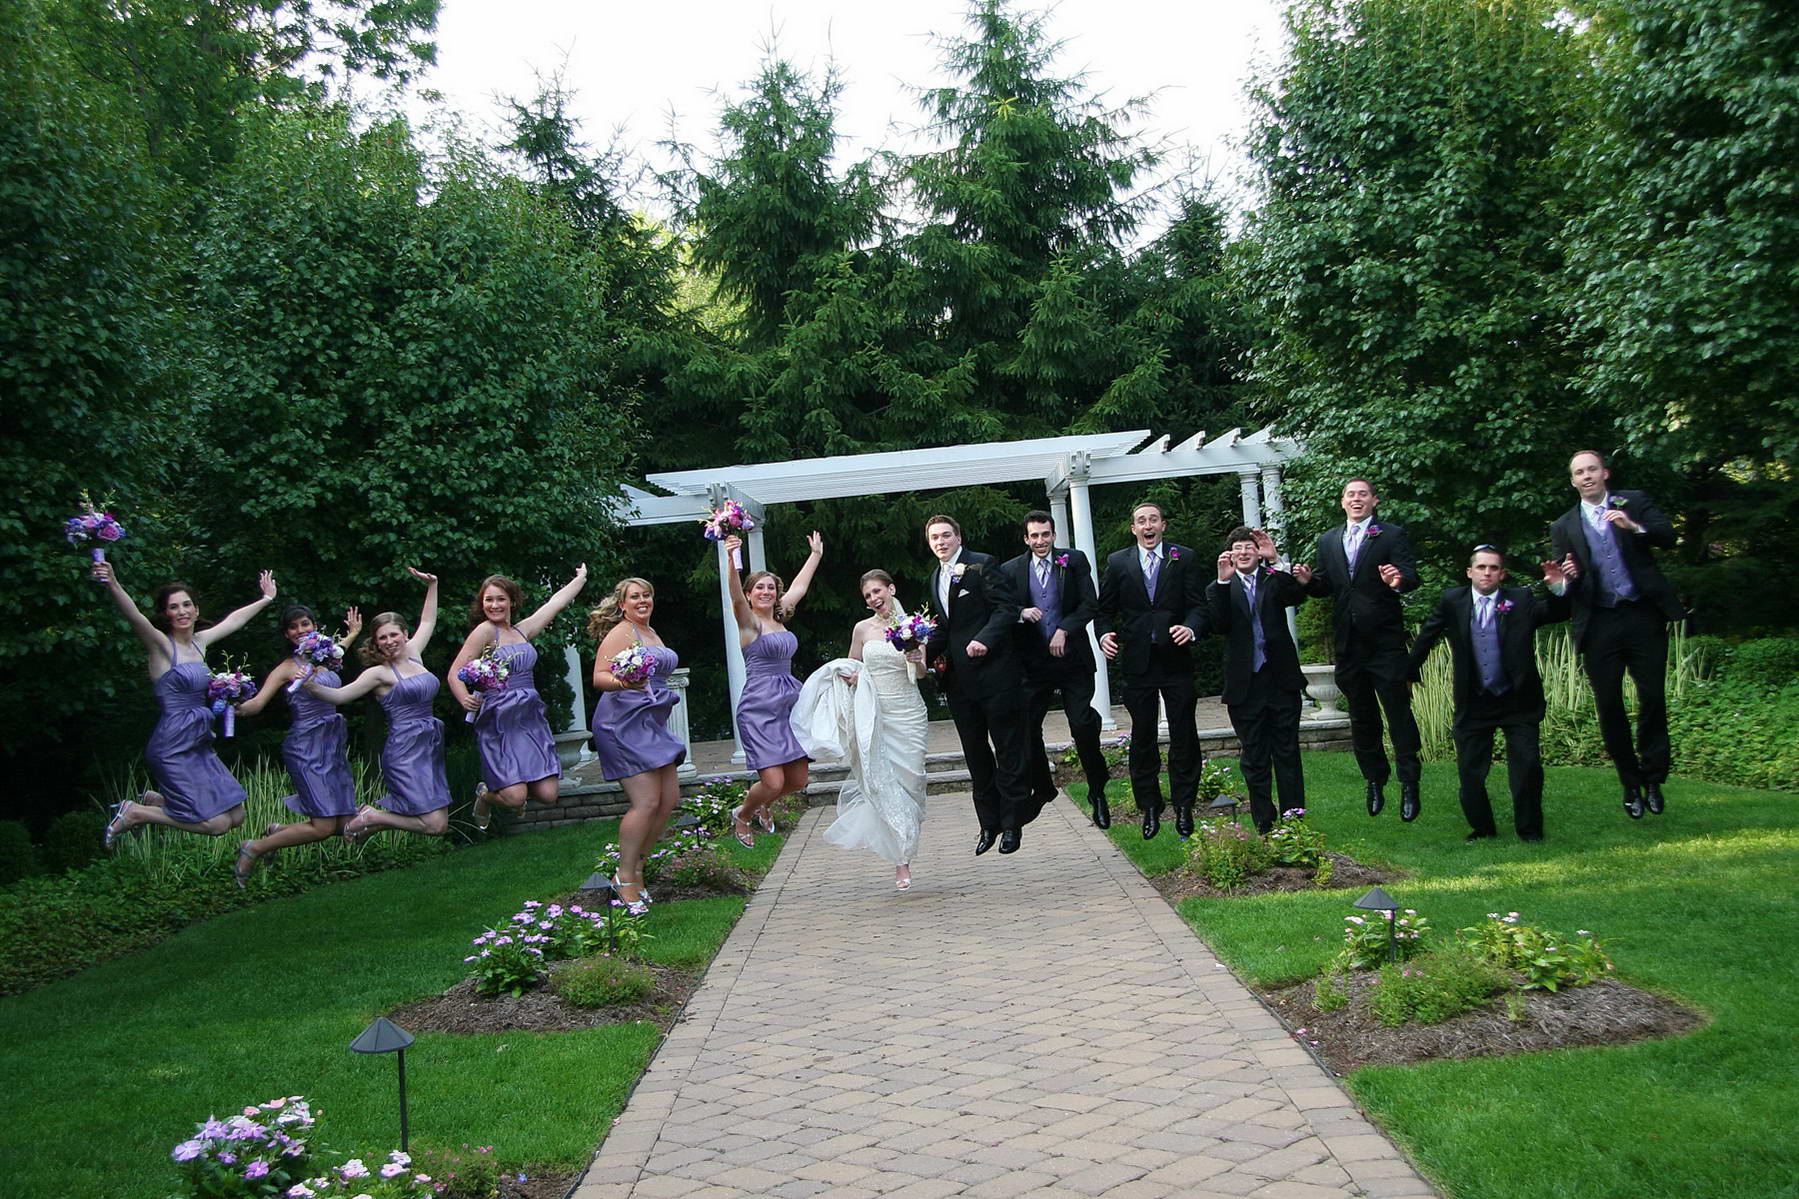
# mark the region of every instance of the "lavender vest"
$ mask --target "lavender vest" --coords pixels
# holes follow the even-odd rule
[[[1598,605],[1607,608],[1615,607],[1620,601],[1635,600],[1639,594],[1625,562],[1614,529],[1609,523],[1602,522],[1597,529],[1588,517],[1585,503],[1578,506],[1580,520],[1594,569],[1594,579],[1598,586]]]
[[[1045,580],[1039,583],[1037,561],[1034,556],[1026,565],[1032,605],[1040,609],[1044,615],[1037,625],[1038,633],[1046,642],[1053,638],[1059,624],[1061,615],[1058,590],[1055,584],[1054,575],[1057,568],[1050,558]]]
[[[1511,689],[1503,667],[1500,644],[1499,617],[1495,611],[1489,626],[1483,627],[1480,620],[1480,596],[1471,594],[1471,628],[1473,651],[1482,688],[1493,696],[1502,695]],[[1502,596],[1496,591],[1490,602],[1496,608]]]

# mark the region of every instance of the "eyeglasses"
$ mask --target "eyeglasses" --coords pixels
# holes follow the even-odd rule
[[[1471,552],[1486,552],[1499,553],[1503,552],[1496,546],[1491,544],[1483,543],[1474,546]]]

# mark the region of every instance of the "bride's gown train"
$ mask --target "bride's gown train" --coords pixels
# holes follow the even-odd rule
[[[803,685],[792,715],[793,732],[814,759],[841,758],[849,772],[838,795],[836,819],[823,838],[845,848],[866,847],[894,865],[909,863],[916,853],[925,809],[926,780],[927,708],[911,673],[911,663],[885,639],[871,639],[863,646],[864,662],[846,658],[831,661],[812,674]],[[842,675],[858,674],[859,684],[851,687]]]

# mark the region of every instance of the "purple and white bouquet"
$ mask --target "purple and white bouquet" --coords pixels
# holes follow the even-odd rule
[[[64,535],[71,546],[78,546],[91,541],[106,543],[117,542],[126,535],[123,527],[111,512],[97,509],[84,491],[81,498],[81,512],[66,521]],[[92,561],[97,564],[105,562],[104,545],[93,545],[90,550]]]
[[[717,542],[722,541],[735,532],[746,532],[755,529],[754,520],[740,502],[729,498],[720,509],[714,511],[710,517],[702,520],[703,534],[706,539]],[[732,554],[733,568],[742,569],[741,554],[734,550]]]
[[[620,651],[609,659],[608,668],[619,681],[629,687],[653,678],[657,668],[654,656],[642,644],[633,644]]]
[[[478,657],[457,670],[457,678],[472,691],[480,693],[502,689],[510,673],[510,667],[507,662],[499,657],[494,646],[490,646]],[[477,713],[469,712],[464,719],[471,723],[476,719]]]
[[[229,739],[235,735],[235,707],[254,695],[258,688],[255,679],[244,671],[230,668],[212,674],[207,687],[207,697],[212,714],[222,718],[222,736]]]
[[[936,622],[921,611],[895,617],[889,623],[885,631],[886,640],[902,653],[908,652],[924,644],[936,630]]]
[[[296,644],[294,656],[301,664],[300,672],[286,688],[287,693],[293,693],[319,669],[336,670],[344,661],[344,652],[333,637],[319,630],[315,630],[302,636]]]

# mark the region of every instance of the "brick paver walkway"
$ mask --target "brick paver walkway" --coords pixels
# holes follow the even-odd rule
[[[912,892],[899,894],[880,860],[823,843],[831,809],[809,813],[752,901],[575,1192],[575,1199],[725,1199],[752,1195],[911,1199],[1111,1196],[1115,1199],[1423,1197],[1437,1194],[1137,873],[1064,799],[1029,826],[1019,854],[972,856],[976,828],[967,796],[933,796]]]

